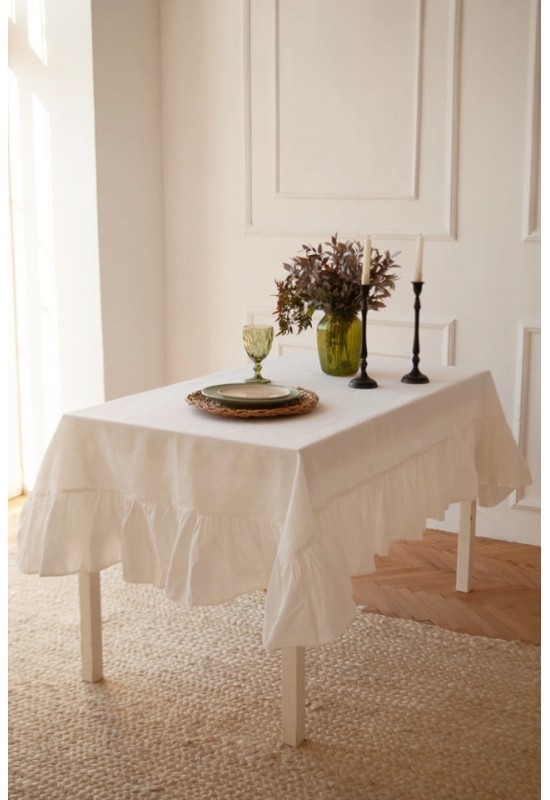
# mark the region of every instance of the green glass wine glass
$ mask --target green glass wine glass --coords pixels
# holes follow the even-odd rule
[[[269,325],[258,325],[248,324],[243,327],[242,331],[244,346],[247,354],[254,363],[254,376],[245,380],[246,382],[255,383],[267,383],[271,382],[269,378],[264,378],[261,373],[262,362],[268,355],[272,346],[274,334],[273,326]]]

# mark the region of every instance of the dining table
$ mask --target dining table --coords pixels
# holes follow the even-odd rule
[[[494,506],[531,481],[529,470],[507,421],[490,371],[438,365],[425,366],[430,381],[418,385],[400,380],[410,367],[405,358],[372,356],[368,370],[379,386],[367,390],[351,388],[350,379],[322,373],[315,351],[266,359],[262,371],[282,398],[273,402],[234,400],[224,387],[242,387],[251,375],[250,364],[143,392],[63,415],[45,453],[33,487],[23,507],[19,528],[17,562],[21,572],[43,576],[78,575],[80,600],[82,679],[93,682],[103,679],[100,572],[120,561],[124,581],[158,586],[174,603],[189,607],[227,603],[245,593],[265,589],[264,648],[282,651],[282,741],[296,747],[305,739],[305,649],[334,641],[350,626],[357,612],[352,593],[352,577],[376,571],[375,556],[387,554],[393,540],[421,539],[428,520],[442,520],[449,505],[460,503],[456,591],[470,591],[477,505]]]

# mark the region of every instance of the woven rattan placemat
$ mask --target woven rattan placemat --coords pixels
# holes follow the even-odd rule
[[[208,413],[220,416],[244,419],[253,418],[266,418],[297,415],[310,412],[315,408],[319,400],[318,395],[312,391],[299,387],[299,393],[298,397],[282,405],[266,408],[236,408],[226,406],[216,400],[206,397],[200,390],[189,394],[186,398],[187,403]]]

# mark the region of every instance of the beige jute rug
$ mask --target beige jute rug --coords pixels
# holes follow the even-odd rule
[[[453,633],[428,625],[370,615],[359,609],[353,626],[334,644],[307,650],[307,743],[295,750],[280,741],[280,654],[267,654],[261,642],[264,595],[260,591],[224,606],[184,609],[166,599],[159,589],[123,583],[118,566],[102,573],[105,680],[92,686],[80,680],[77,578],[42,578],[20,575],[11,563],[9,598],[9,800],[362,800],[507,800],[539,797],[539,647]]]

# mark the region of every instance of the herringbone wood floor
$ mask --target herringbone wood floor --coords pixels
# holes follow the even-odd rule
[[[431,623],[454,631],[539,644],[540,640],[541,604],[540,594],[541,560],[540,548],[484,538],[476,537],[472,589],[470,593],[456,592],[455,585],[457,535],[426,530],[423,540],[393,543],[388,557],[377,557],[377,572],[353,579],[354,599],[370,612]]]
[[[484,538],[476,538],[473,577],[473,590],[468,594],[455,591],[455,576],[457,535],[426,530],[423,541],[393,543],[389,556],[377,558],[377,572],[353,579],[354,599],[370,612],[431,623],[455,631],[498,638],[519,640],[540,644],[540,594],[541,560],[540,548]],[[23,498],[18,498],[8,503],[10,546],[15,545],[18,517]]]

